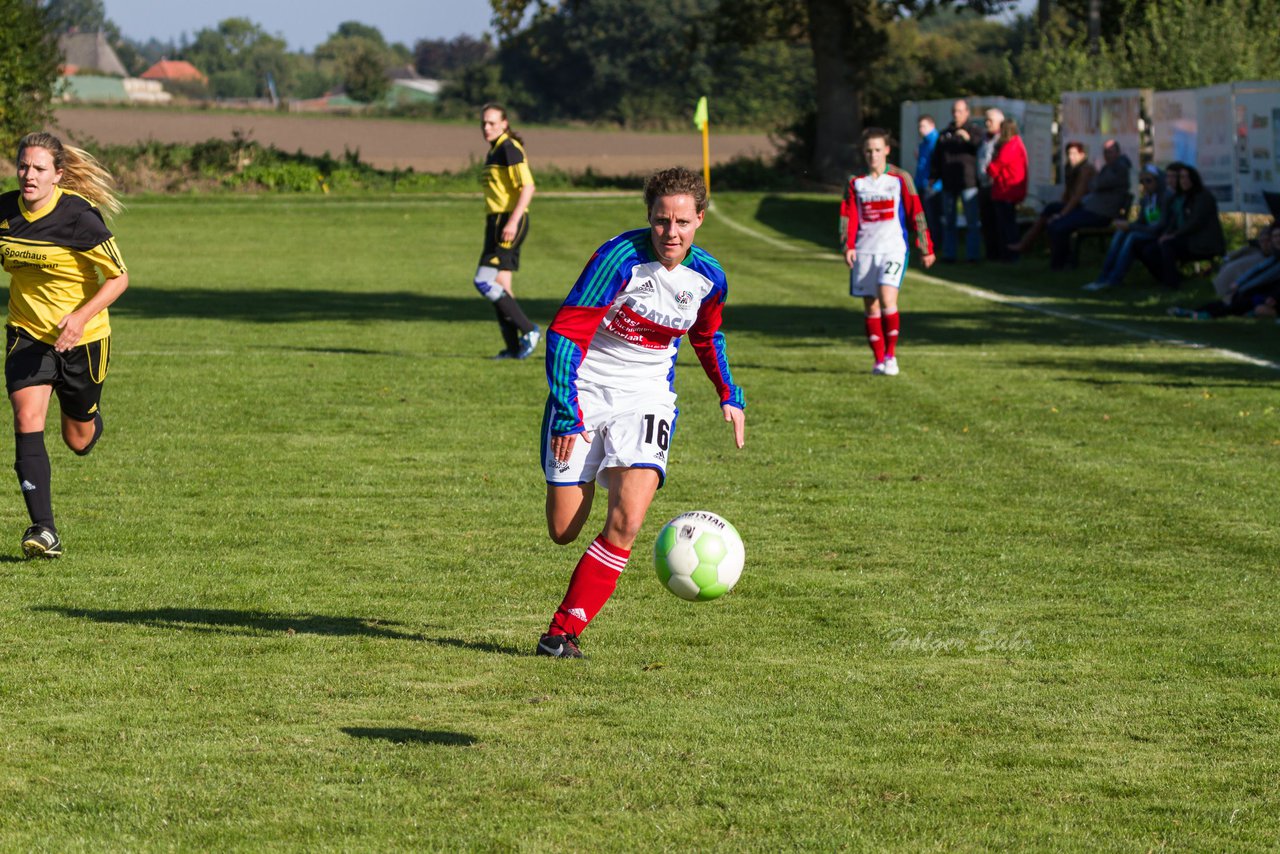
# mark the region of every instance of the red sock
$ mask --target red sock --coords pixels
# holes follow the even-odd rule
[[[885,343],[882,328],[882,315],[865,315],[865,326],[867,338],[877,365],[885,360]]]
[[[618,577],[625,567],[630,552],[608,543],[602,534],[592,541],[578,563],[572,576],[565,596],[552,619],[548,634],[568,634],[579,635],[609,599],[616,587]]]
[[[900,321],[899,314],[896,309],[891,312],[885,312],[881,320],[885,337],[885,354],[887,358],[894,358],[899,335]]]

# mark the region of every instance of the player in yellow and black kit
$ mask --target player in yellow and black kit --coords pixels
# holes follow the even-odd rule
[[[510,129],[505,108],[490,102],[482,108],[482,134],[491,147],[486,157],[482,179],[487,210],[484,245],[474,280],[476,289],[493,303],[506,347],[496,358],[525,359],[534,352],[541,336],[541,328],[527,318],[512,294],[512,275],[519,267],[520,249],[528,230],[528,208],[534,194],[535,186],[521,139]]]
[[[103,432],[100,399],[109,364],[111,335],[107,309],[128,287],[128,273],[99,207],[114,213],[121,209],[109,174],[89,154],[45,133],[32,133],[20,140],[17,155],[18,190],[0,195],[0,260],[10,276],[5,373],[15,424],[15,469],[32,524],[22,536],[21,546],[27,557],[57,557],[63,552],[53,515],[50,491],[51,468],[43,437],[51,394],[58,394],[63,440],[78,456],[88,454]]]

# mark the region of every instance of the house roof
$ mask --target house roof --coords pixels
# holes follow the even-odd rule
[[[64,65],[82,70],[94,69],[105,74],[123,77],[128,76],[127,71],[107,41],[104,33],[100,31],[91,33],[67,33],[59,37],[58,46],[63,58]]]
[[[170,60],[163,57],[140,75],[143,79],[164,80],[197,80],[207,83],[207,77],[189,62],[182,60]]]

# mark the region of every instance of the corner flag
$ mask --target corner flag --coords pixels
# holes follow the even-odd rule
[[[697,103],[694,118],[695,127],[701,131],[702,143],[704,182],[706,186],[708,194],[710,193],[709,135],[709,124],[707,96],[702,96]]]

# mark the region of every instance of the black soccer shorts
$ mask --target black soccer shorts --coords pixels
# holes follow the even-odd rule
[[[509,220],[511,213],[488,214],[486,218],[484,246],[481,254],[478,266],[495,268],[502,270],[519,271],[520,249],[527,235],[529,226],[529,217],[527,213],[523,217],[515,240],[510,243],[503,242],[501,237],[502,231]]]
[[[110,337],[79,345],[64,353],[57,352],[52,345],[38,340],[22,329],[6,325],[7,339],[5,365],[7,393],[35,385],[52,385],[62,413],[74,420],[85,422],[93,420],[99,408],[103,384],[107,375],[110,356]]]

